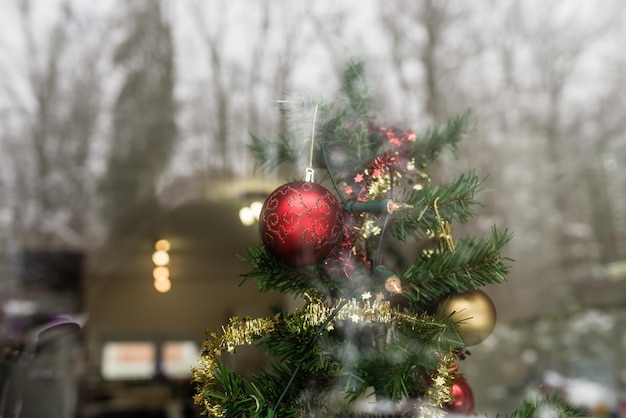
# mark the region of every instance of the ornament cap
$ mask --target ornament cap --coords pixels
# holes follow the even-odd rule
[[[315,171],[313,168],[309,167],[305,169],[305,181],[308,182],[314,182]]]

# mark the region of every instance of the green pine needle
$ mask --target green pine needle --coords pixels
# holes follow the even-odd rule
[[[553,394],[549,394],[544,396],[538,397],[532,400],[522,400],[519,407],[513,411],[503,415],[498,413],[495,418],[532,418],[540,416],[547,416],[561,418],[582,418],[590,416],[587,412],[576,409],[560,396]]]
[[[301,143],[293,134],[281,135],[275,142],[250,132],[251,142],[248,147],[254,156],[255,168],[262,168],[270,172],[277,168],[280,164],[287,163],[296,164],[298,155]]]
[[[480,191],[485,179],[480,179],[472,170],[469,173],[460,176],[449,183],[434,187],[428,186],[421,190],[414,190],[404,201],[409,204],[413,205],[413,209],[406,212],[403,217],[395,219],[390,227],[390,231],[395,238],[404,241],[409,237],[419,238],[426,236],[431,232],[437,231],[441,221],[450,219],[463,224],[468,222],[475,215],[474,206],[482,207],[483,203],[473,197]],[[434,210],[436,203],[437,211]]]
[[[430,302],[452,292],[464,292],[477,289],[482,286],[499,283],[506,280],[509,268],[504,262],[512,260],[501,257],[501,252],[506,244],[511,240],[512,234],[506,230],[500,234],[494,227],[490,238],[479,238],[473,237],[460,240],[456,245],[456,251],[442,250],[431,255],[422,257],[404,271],[402,280],[407,284],[404,296],[412,302]]]
[[[429,128],[425,132],[418,136],[415,146],[416,150],[413,155],[416,167],[424,168],[438,159],[441,153],[445,149],[449,149],[456,153],[456,145],[469,134],[474,129],[471,127],[472,113],[468,110],[460,115],[453,116],[446,121],[433,128]]]

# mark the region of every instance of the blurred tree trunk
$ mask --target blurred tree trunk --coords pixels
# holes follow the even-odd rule
[[[596,244],[608,251],[600,257],[612,257],[610,248],[615,248],[615,236],[597,223],[597,214],[611,208],[614,204],[612,196],[606,193],[611,185],[602,175],[604,162],[602,157],[601,138],[611,137],[616,127],[613,123],[595,124],[592,136],[580,129],[581,121],[601,120],[607,122],[614,117],[613,110],[605,108],[603,114],[593,115],[590,106],[573,107],[568,95],[580,80],[577,72],[597,42],[613,28],[610,22],[596,22],[592,25],[583,25],[578,32],[567,37],[562,35],[572,23],[554,22],[559,8],[555,7],[546,22],[539,22],[540,26],[528,25],[526,34],[533,42],[534,61],[539,74],[539,100],[543,99],[546,105],[544,114],[537,112],[532,116],[544,134],[549,190],[552,197],[555,223],[552,228],[558,263],[562,274],[566,280],[587,281],[591,273],[588,266],[595,258],[589,242],[594,236],[586,231],[592,231],[587,225],[597,228],[595,236],[602,240]],[[581,202],[586,201],[588,196],[583,185],[584,176],[594,173],[589,181],[597,188],[590,202],[590,210],[586,211],[581,207]],[[610,99],[615,93],[610,90],[593,98],[598,104]],[[595,164],[600,164],[599,169],[586,170]],[[610,210],[606,215],[610,223]],[[622,130],[625,126],[623,122],[619,124]],[[584,246],[587,250],[581,251]]]
[[[260,108],[259,98],[262,97],[263,71],[265,60],[269,58],[267,51],[268,49],[268,34],[270,27],[270,4],[268,0],[256,1],[259,8],[259,21],[258,32],[251,59],[251,67],[253,70],[249,72],[249,93],[247,107],[249,129],[254,132],[258,131],[260,127],[260,110],[267,108],[261,104]]]
[[[186,10],[190,15],[199,36],[201,49],[199,55],[206,69],[206,77],[202,76],[200,84],[206,86],[204,90],[192,93],[193,108],[188,109],[193,126],[192,139],[187,139],[193,149],[200,150],[197,165],[206,189],[218,177],[230,178],[251,170],[246,145],[249,140],[249,131],[264,131],[278,135],[286,133],[288,121],[283,111],[275,118],[273,108],[278,100],[292,100],[292,71],[298,55],[302,50],[300,46],[302,28],[305,23],[307,6],[294,3],[277,3],[264,0],[247,7],[250,13],[243,18],[236,14],[237,6],[225,1],[210,2],[190,1]],[[238,48],[233,50],[232,39],[239,39]],[[240,32],[242,24],[246,29]]]
[[[23,246],[80,246],[90,242],[92,210],[96,202],[91,193],[94,180],[90,166],[102,96],[102,85],[98,69],[99,58],[98,50],[89,48],[90,37],[98,28],[83,28],[74,18],[74,12],[69,2],[62,2],[54,13],[49,25],[35,26],[33,21],[37,2],[22,0],[17,5],[24,47],[23,56],[11,62],[25,62],[26,67],[20,70],[15,87],[5,80],[4,90],[11,96],[11,108],[2,134],[7,150],[12,173],[10,182],[12,213],[12,237]],[[105,33],[98,33],[99,42],[105,37]],[[45,31],[47,36],[39,37],[40,31]],[[69,34],[78,34],[79,40]],[[26,87],[19,93],[19,86]]]
[[[209,9],[206,13],[200,2],[196,2],[192,11],[201,35],[202,41],[207,53],[207,61],[210,74],[208,94],[210,98],[209,103],[208,115],[204,115],[206,122],[204,126],[207,130],[209,141],[216,149],[213,161],[207,162],[220,166],[218,171],[209,170],[212,176],[217,173],[229,178],[232,174],[232,164],[227,163],[231,156],[230,150],[231,120],[231,99],[234,93],[231,89],[232,71],[228,66],[224,56],[226,47],[224,39],[228,32],[227,19],[222,16],[227,7],[225,2],[218,2],[208,5]]]
[[[405,107],[410,110],[404,116],[414,120],[421,101],[421,112],[430,118],[430,123],[436,123],[450,116],[445,106],[444,96],[441,86],[442,80],[449,79],[449,74],[444,73],[440,56],[443,46],[443,36],[453,22],[454,18],[448,7],[448,1],[439,1],[428,0],[418,3],[394,2],[390,5],[385,2],[381,2],[381,20],[384,31],[388,33],[390,38],[390,49],[394,75],[397,79],[400,90],[400,94],[406,97]],[[415,71],[416,64],[422,71]]]
[[[610,197],[612,190],[608,187],[611,182],[605,166],[607,157],[602,153],[596,156],[591,156],[593,163],[588,171],[586,176],[589,198],[593,203],[591,206],[591,222],[594,233],[594,237],[599,245],[598,257],[600,262],[605,263],[618,260],[619,249],[617,239],[617,231],[615,227],[612,206]]]
[[[154,216],[158,209],[156,198],[156,183],[159,175],[166,167],[171,157],[177,136],[175,117],[173,43],[169,25],[163,17],[160,2],[141,0],[127,4],[124,24],[128,31],[127,38],[116,48],[115,62],[125,76],[113,110],[112,148],[109,155],[106,175],[101,184],[105,199],[104,212],[111,234],[126,234],[137,227],[136,221]]]
[[[427,0],[422,4],[421,22],[427,33],[427,38],[422,51],[421,58],[425,71],[425,79],[426,95],[425,112],[432,116],[434,122],[437,123],[448,117],[447,112],[443,105],[440,89],[439,77],[441,76],[441,67],[437,58],[437,50],[441,42],[440,38],[448,23],[446,17],[446,2]]]

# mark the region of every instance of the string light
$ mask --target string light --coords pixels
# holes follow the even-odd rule
[[[156,250],[152,255],[152,259],[153,263],[157,266],[166,266],[169,264],[170,258],[168,252],[160,250]]]
[[[170,272],[168,268],[164,266],[156,266],[153,270],[153,276],[154,280],[168,280],[170,276]]]
[[[357,213],[364,212],[381,215],[386,214],[391,214],[397,211],[414,208],[412,205],[394,201],[390,199],[375,199],[377,200],[365,201],[366,202],[350,201],[345,203],[345,210],[349,213]]]
[[[171,290],[171,282],[168,278],[164,280],[155,280],[154,282],[154,286],[157,291],[161,293],[165,293]]]
[[[402,286],[401,281],[393,272],[383,265],[378,265],[374,271],[377,278],[384,281],[384,286],[387,291],[394,294],[402,294]]]
[[[171,246],[169,240],[161,239],[155,242],[155,250],[152,255],[152,260],[155,267],[153,269],[154,288],[161,293],[167,293],[171,288],[170,272],[169,268],[170,258],[169,253]]]
[[[170,251],[171,247],[171,245],[169,241],[165,239],[159,239],[155,244],[155,249],[158,251],[163,251],[167,252]]]

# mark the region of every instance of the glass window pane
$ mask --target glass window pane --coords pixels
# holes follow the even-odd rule
[[[149,379],[155,376],[156,370],[156,349],[155,344],[148,342],[140,342],[109,342],[104,344],[103,350],[101,371],[104,378],[111,380],[122,380]]]
[[[200,354],[199,345],[194,341],[170,341],[164,343],[162,347],[162,359],[163,371],[166,376],[170,378],[187,378],[191,376],[191,367],[196,366]]]

